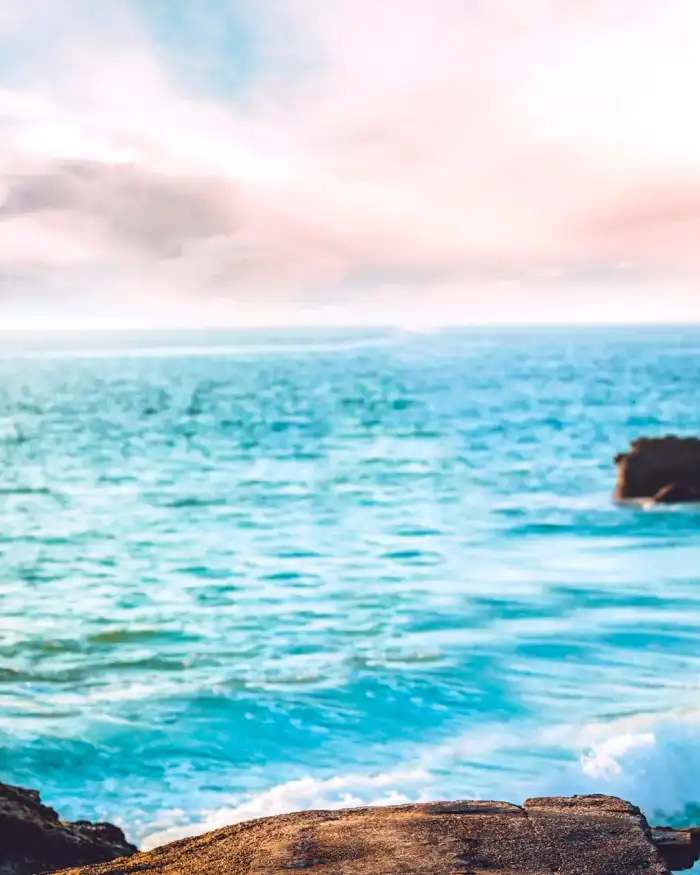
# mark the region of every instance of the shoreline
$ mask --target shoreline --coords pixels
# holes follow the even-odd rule
[[[65,870],[66,875],[123,875],[145,871],[167,875],[201,872],[210,875],[248,875],[312,868],[325,875],[342,872],[346,875],[440,875],[447,871],[489,871],[497,875],[517,872],[529,875],[584,872],[588,875],[662,875],[691,868],[700,857],[700,827],[685,829],[650,826],[639,808],[618,798],[603,795],[528,799],[521,806],[497,801],[447,801],[402,805],[299,812],[247,821],[140,853],[114,825],[61,821],[55,811],[41,804],[38,792],[0,784],[0,875],[36,875]]]
[[[33,875],[69,870],[75,875],[121,875],[149,870],[164,875],[198,871],[213,875],[232,875],[318,867],[321,872],[353,875],[402,873],[437,874],[458,866],[468,871],[542,873],[584,871],[593,875],[634,875],[642,869],[650,875],[661,875],[689,869],[700,859],[700,827],[681,829],[650,825],[639,808],[619,798],[601,795],[528,799],[522,806],[492,801],[447,801],[386,806],[304,811],[251,820],[139,852],[112,823],[62,822],[57,812],[41,803],[38,791],[0,784],[0,875]]]

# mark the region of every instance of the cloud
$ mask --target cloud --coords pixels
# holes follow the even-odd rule
[[[45,171],[11,175],[8,180],[8,191],[0,210],[0,220],[48,220],[64,229],[74,226],[74,237],[78,236],[78,225],[92,229],[95,234],[133,251],[156,259],[177,256],[190,241],[214,237],[231,229],[235,222],[235,192],[225,182],[199,177],[193,179],[168,176],[129,164],[106,164],[96,161],[67,161],[54,163]]]
[[[504,311],[526,320],[585,303],[594,319],[639,302],[641,288],[664,288],[664,307],[700,319],[688,291],[700,270],[697,253],[700,128],[692,113],[693,88],[700,66],[691,37],[700,25],[700,8],[686,0],[628,3],[501,0],[466,4],[452,0],[386,0],[382,5],[346,0],[262,0],[257,4],[204,2],[181,13],[147,0],[100,5],[73,0],[0,1],[0,44],[11,56],[0,97],[0,273],[5,319],[21,311],[64,312],[67,307],[98,312],[171,306],[235,316],[243,305],[269,315],[270,308],[336,306],[390,316],[398,300],[423,308],[439,300],[447,318],[498,318]]]

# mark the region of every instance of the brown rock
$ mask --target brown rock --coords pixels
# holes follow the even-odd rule
[[[118,857],[135,853],[137,849],[127,842],[121,830],[109,823],[62,822],[54,810],[42,804],[38,792],[0,784],[0,875],[28,875],[65,868],[113,860]]]
[[[144,872],[160,875],[272,875],[310,869],[317,875],[478,875],[618,875],[668,875],[668,868],[661,851],[654,845],[647,822],[636,807],[612,797],[597,796],[530,800],[522,807],[499,802],[448,802],[334,811],[302,812],[246,822],[111,863],[72,870],[64,875],[129,875]],[[666,845],[675,848],[680,843],[667,836]]]
[[[632,443],[629,451],[618,455],[615,459],[618,469],[618,477],[614,498],[621,501],[647,499],[661,503],[700,502],[700,439],[669,436],[662,438],[642,438]]]

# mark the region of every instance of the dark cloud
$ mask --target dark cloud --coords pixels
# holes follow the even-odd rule
[[[229,183],[202,177],[169,176],[131,165],[110,165],[94,162],[58,162],[47,171],[13,175],[8,181],[8,194],[0,209],[0,220],[50,213],[64,213],[69,224],[72,217],[94,225],[116,241],[160,258],[177,256],[188,242],[230,233],[233,229],[233,189]]]

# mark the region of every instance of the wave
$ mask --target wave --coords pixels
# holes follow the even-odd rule
[[[12,496],[37,495],[49,495],[53,494],[52,490],[46,487],[0,487],[0,495]]]
[[[323,809],[327,810],[370,805],[393,805],[423,800],[419,786],[429,776],[420,770],[389,772],[371,776],[356,774],[351,774],[322,779],[316,779],[310,776],[282,783],[256,794],[252,794],[235,803],[212,812],[203,812],[200,821],[186,825],[182,824],[169,826],[148,834],[142,842],[142,849],[148,850],[168,842],[202,833],[247,820],[302,810]],[[413,792],[403,792],[395,789],[395,785],[410,787]],[[172,812],[176,815],[182,812]]]
[[[70,348],[50,347],[27,349],[12,349],[0,351],[0,360],[25,360],[151,358],[241,358],[275,356],[305,356],[315,354],[338,354],[369,349],[377,349],[395,345],[396,341],[389,333],[380,337],[319,343],[312,341],[227,344],[177,345],[90,347]]]
[[[310,775],[276,784],[260,791],[228,799],[219,809],[186,814],[181,810],[164,812],[141,838],[145,849],[247,820],[301,810],[332,809],[370,805],[390,805],[450,798],[494,798],[519,803],[529,796],[604,793],[622,797],[639,806],[653,823],[679,825],[700,821],[700,790],[697,779],[700,769],[700,712],[642,715],[605,724],[593,724],[582,727],[560,726],[543,731],[533,728],[531,737],[503,730],[462,736],[424,749],[403,767],[371,775],[349,773],[321,779]],[[548,757],[549,767],[528,777],[488,764],[469,775],[460,766],[490,762],[494,753],[517,756],[524,746],[541,746],[543,750],[558,747],[569,757]]]
[[[630,800],[644,811],[649,819],[658,823],[678,825],[693,817],[700,822],[700,813],[692,813],[700,804],[700,789],[697,778],[700,771],[700,710],[683,713],[673,712],[667,715],[642,716],[617,722],[611,726],[595,725],[585,727],[579,740],[580,749],[576,765],[543,785],[542,793],[606,793]]]

